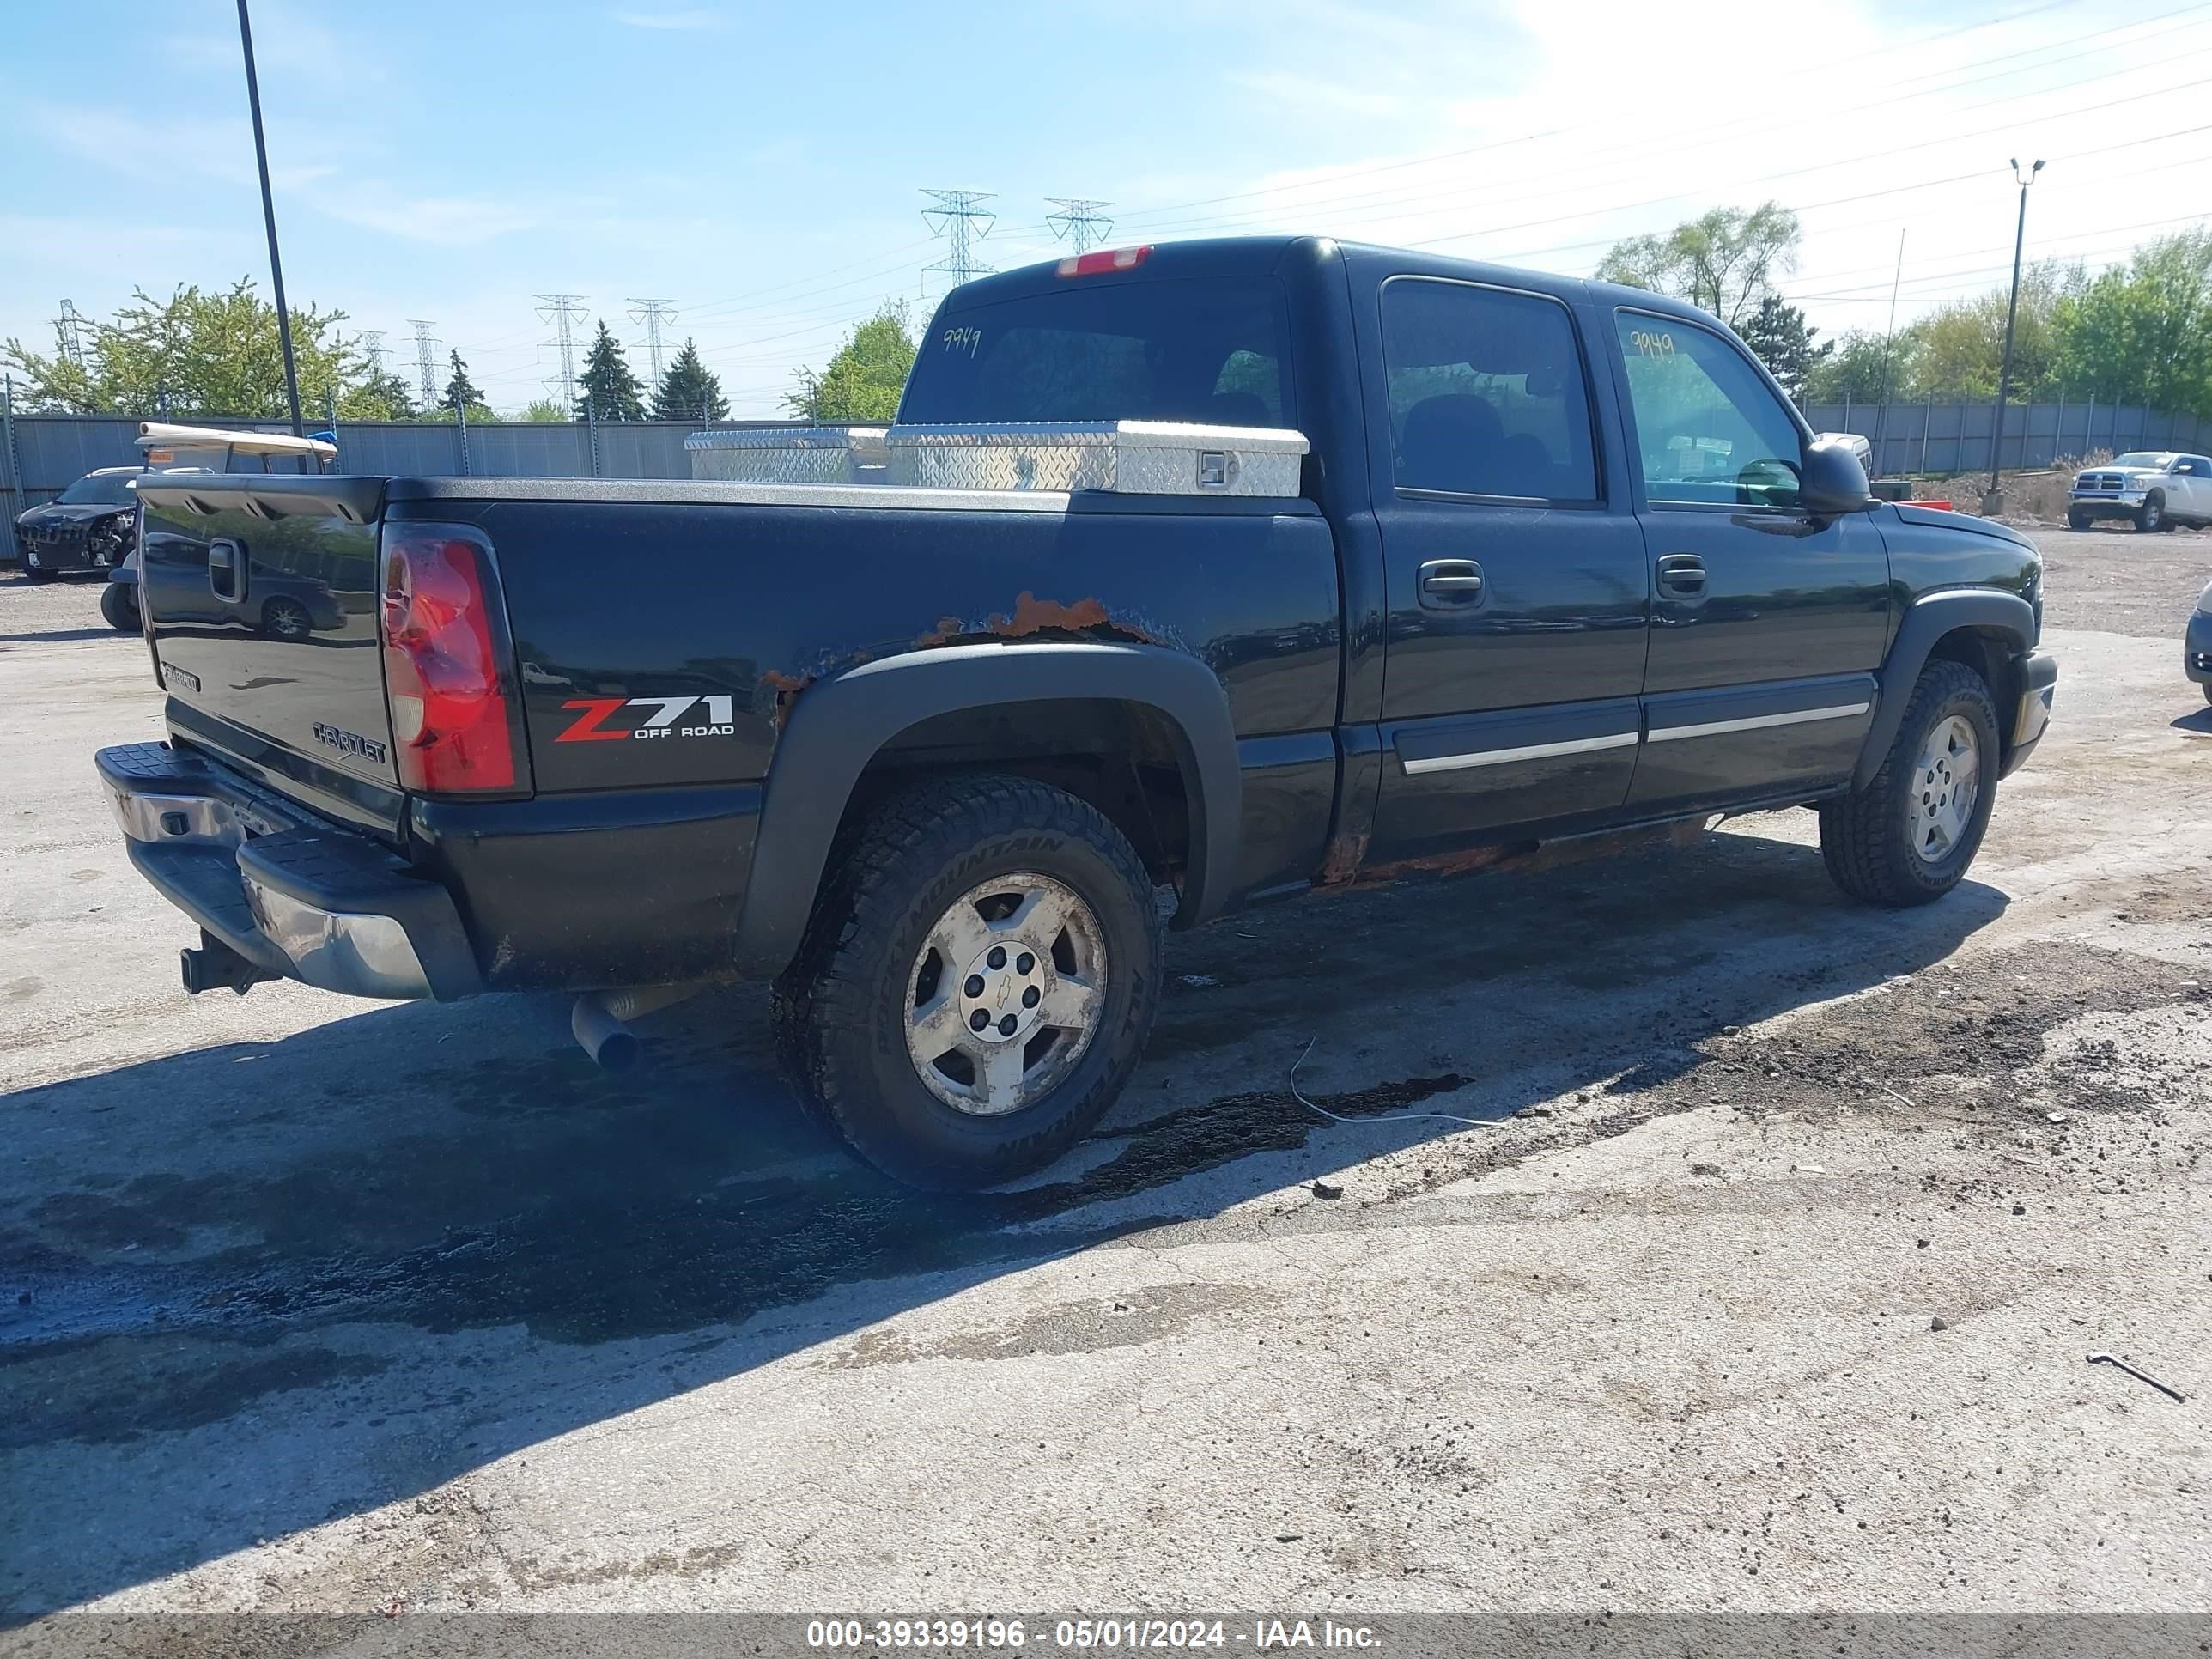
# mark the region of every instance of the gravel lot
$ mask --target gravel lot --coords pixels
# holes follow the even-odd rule
[[[95,746],[155,735],[158,702],[142,644],[99,626],[91,588],[0,582],[0,760],[13,846],[0,872],[0,1619],[34,1652],[77,1610],[1003,1609],[2212,1611],[2212,711],[2179,672],[2182,620],[2212,566],[2212,536],[2049,533],[2049,643],[2063,666],[2053,735],[2003,793],[1975,877],[1942,904],[1902,915],[1852,908],[1830,889],[1802,812],[1745,820],[1683,852],[1279,908],[1174,939],[1169,999],[1151,1058],[1108,1129],[1026,1188],[955,1202],[905,1194],[851,1165],[799,1117],[769,1071],[763,996],[718,993],[648,1019],[649,1069],[606,1078],[569,1044],[558,999],[377,1007],[289,985],[186,1000],[174,985],[185,923],[131,875],[88,767]],[[1450,1115],[1338,1127],[1303,1109],[1285,1082],[1310,1038],[1299,1086],[1340,1113]],[[2180,1404],[2086,1354],[2120,1352],[2187,1396]]]

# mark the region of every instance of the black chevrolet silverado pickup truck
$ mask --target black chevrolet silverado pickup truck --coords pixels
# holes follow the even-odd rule
[[[1744,346],[1705,313],[1641,291],[1319,239],[1273,237],[1101,252],[968,283],[944,301],[905,391],[898,426],[1147,421],[1304,434],[1279,495],[1227,495],[1219,454],[1175,492],[419,477],[204,477],[143,484],[144,628],[166,701],[167,739],[98,757],[135,866],[201,928],[184,962],[188,991],[288,975],[360,996],[453,999],[501,990],[573,990],[586,1046],[620,1047],[620,1018],[716,978],[771,979],[792,1082],[860,1156],[911,1182],[973,1188],[1042,1165],[1098,1120],[1137,1064],[1159,999],[1164,887],[1178,928],[1288,893],[1462,870],[1750,811],[1811,806],[1838,884],[1877,905],[1932,901],[1962,878],[2006,776],[2043,735],[2053,690],[2036,549],[2002,525],[1871,500],[1857,460],[1814,436]],[[330,594],[306,629],[258,626],[253,584],[279,579]]]

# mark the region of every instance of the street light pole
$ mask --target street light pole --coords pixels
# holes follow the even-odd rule
[[[2016,157],[2010,163],[2021,190],[2013,275],[1999,385],[1994,416],[1989,494],[1992,498],[1998,495],[2002,447],[2009,384],[2024,240],[2025,216],[2028,189],[2045,164],[2042,159],[2036,160],[2023,176]]]
[[[238,14],[271,270],[272,283],[292,429],[295,436],[304,436],[292,337],[283,281],[254,54],[252,46],[247,0],[238,0]]]

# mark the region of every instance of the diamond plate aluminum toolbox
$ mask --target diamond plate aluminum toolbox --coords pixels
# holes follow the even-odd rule
[[[1296,431],[1135,421],[1051,424],[1018,423],[892,426],[885,437],[891,483],[915,487],[1021,490],[1095,490],[1127,494],[1293,497],[1299,493],[1301,462],[1309,445]]]
[[[753,483],[881,483],[887,480],[884,428],[855,427],[712,429],[691,434],[684,440],[693,478]]]

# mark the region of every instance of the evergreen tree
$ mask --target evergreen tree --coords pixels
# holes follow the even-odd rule
[[[1741,326],[1741,336],[1796,403],[1803,404],[1810,373],[1833,351],[1833,343],[1813,344],[1819,330],[1808,325],[1802,310],[1770,292]]]
[[[457,349],[450,354],[451,378],[444,390],[443,403],[445,410],[450,412],[458,405],[464,410],[471,421],[487,421],[493,418],[492,412],[481,391],[470,380],[466,367]]]
[[[580,380],[581,388],[576,416],[584,418],[587,404],[592,418],[601,422],[637,422],[645,419],[641,387],[620,347],[603,319],[588,352]]]
[[[697,354],[694,342],[688,337],[683,348],[667,368],[653,397],[652,418],[657,421],[701,421],[726,418],[729,408],[716,376],[706,369]]]
[[[338,416],[343,420],[379,422],[407,421],[418,418],[410,385],[391,370],[371,370],[360,382],[340,390],[337,399]]]

